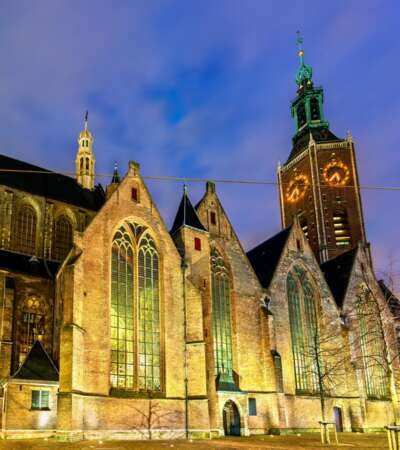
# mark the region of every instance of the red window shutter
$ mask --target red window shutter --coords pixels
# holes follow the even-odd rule
[[[201,249],[201,242],[200,238],[196,237],[194,239],[194,246],[195,250],[196,250],[200,251]]]

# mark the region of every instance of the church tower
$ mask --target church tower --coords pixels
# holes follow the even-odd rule
[[[284,165],[278,164],[278,179],[282,225],[284,228],[292,224],[294,217],[298,216],[300,224],[317,257],[321,263],[353,248],[360,242],[365,243],[365,232],[353,140],[349,132],[346,139],[340,139],[331,132],[323,111],[324,97],[322,87],[315,87],[312,78],[312,68],[304,62],[304,53],[301,39],[298,35],[300,66],[296,76],[297,95],[292,103],[291,112],[295,126],[295,134],[292,140],[292,149],[288,159]]]
[[[78,142],[78,149],[76,159],[76,181],[83,187],[92,190],[94,189],[95,175],[95,160],[92,148],[93,142],[94,140],[92,135],[88,129],[88,113],[86,111],[84,128],[79,135]]]

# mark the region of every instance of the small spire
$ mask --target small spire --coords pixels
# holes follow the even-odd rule
[[[296,82],[299,87],[300,88],[304,87],[304,83],[305,81],[307,86],[312,86],[312,69],[310,65],[305,64],[304,59],[303,38],[298,30],[297,32],[297,38],[296,40],[299,51],[298,53],[300,61],[300,67],[296,75]]]
[[[87,130],[88,128],[88,110],[86,110],[84,124],[84,129]]]
[[[315,143],[315,141],[311,132],[310,130],[309,137],[309,146],[314,145]]]
[[[347,140],[350,144],[352,141],[352,135],[350,131],[351,130],[347,130]]]
[[[112,176],[111,184],[112,183],[120,183],[120,178],[118,170],[118,165],[116,161],[114,164],[113,178]]]

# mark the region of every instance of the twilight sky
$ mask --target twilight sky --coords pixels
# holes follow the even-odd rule
[[[140,161],[142,175],[169,175],[193,177],[276,180],[277,160],[285,161],[290,151],[294,128],[290,115],[290,102],[296,91],[294,79],[298,64],[295,34],[299,28],[304,36],[305,61],[314,68],[314,82],[325,88],[325,113],[332,131],[342,138],[350,128],[356,145],[361,185],[399,185],[400,148],[399,143],[400,111],[400,2],[396,0],[323,1],[221,0],[67,0],[0,0],[0,152],[55,170],[74,172],[76,138],[82,127],[85,110],[89,109],[89,127],[95,138],[96,171],[100,174],[110,174],[115,160],[124,174],[129,159]],[[278,195],[275,187],[217,184],[217,191],[236,231],[247,249],[280,230]],[[396,272],[400,272],[400,249],[398,228],[400,192],[365,190],[363,196],[367,235],[372,244],[377,272],[388,269],[389,261],[394,261]],[[148,185],[167,223],[171,225],[182,191],[182,183],[151,181]],[[191,183],[188,190],[194,203],[199,199],[204,189],[202,184]],[[105,185],[109,177],[99,177],[98,181]]]

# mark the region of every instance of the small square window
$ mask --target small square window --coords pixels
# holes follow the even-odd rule
[[[48,410],[49,408],[49,391],[45,390],[32,390],[32,394],[31,407],[32,410]]]
[[[201,249],[201,239],[197,237],[195,237],[194,240],[194,246],[195,250],[196,250],[200,251]]]
[[[249,416],[255,416],[257,415],[257,411],[256,400],[255,398],[249,398],[248,400],[248,404]]]
[[[131,198],[134,202],[138,202],[138,189],[136,188],[132,188],[131,191]]]
[[[212,225],[216,225],[216,213],[212,211],[211,213],[210,211],[210,221]]]

